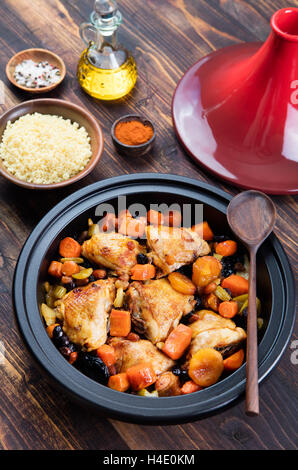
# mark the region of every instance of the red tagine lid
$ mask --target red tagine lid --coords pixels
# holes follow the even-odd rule
[[[172,101],[172,112],[175,130],[179,139],[191,156],[199,163],[219,177],[240,187],[260,190],[270,194],[298,194],[298,8],[284,8],[276,12],[271,19],[272,32],[265,43],[249,43],[227,47],[202,58],[188,70],[178,84]]]

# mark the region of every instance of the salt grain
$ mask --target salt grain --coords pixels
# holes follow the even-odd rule
[[[30,60],[25,60],[16,66],[14,74],[14,78],[19,85],[24,86],[28,88],[40,88],[48,86],[58,82],[61,76],[59,69],[45,61],[41,62],[35,62],[29,59]]]

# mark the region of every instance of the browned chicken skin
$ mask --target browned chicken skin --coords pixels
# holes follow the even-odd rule
[[[158,375],[170,369],[174,366],[174,361],[160,351],[148,340],[130,341],[124,338],[114,337],[109,340],[109,344],[114,347],[116,356],[116,370],[118,374],[126,371],[129,368],[143,362],[150,363],[156,374]]]
[[[200,256],[207,255],[210,251],[208,243],[200,238],[197,233],[190,229],[162,226],[149,225],[147,228],[147,243],[151,251],[148,256],[152,259],[152,261],[159,269],[158,277],[164,276],[178,269],[183,265],[192,263]]]
[[[92,238],[84,242],[82,246],[82,255],[95,264],[109,268],[115,271],[118,275],[125,274],[129,274],[131,269],[137,262],[137,255],[144,252],[144,248],[136,241],[119,233],[111,232],[102,232],[92,236]]]
[[[145,336],[155,344],[164,341],[167,337],[171,330],[177,327],[182,316],[187,314],[193,310],[195,303],[194,296],[182,294],[173,289],[171,285],[167,279],[150,280],[146,283],[138,282],[133,282],[127,291],[127,300],[129,308],[132,313],[132,321],[137,331]]]
[[[246,332],[241,328],[236,326],[234,322],[230,319],[226,319],[212,311],[208,310],[202,310],[196,313],[200,318],[188,326],[194,331],[190,347],[189,356],[191,356],[196,353],[199,349],[206,348],[215,348],[221,351],[228,347],[235,346],[239,344],[246,339]]]
[[[63,329],[71,341],[82,346],[89,351],[97,348],[105,343],[107,339],[107,324],[108,314],[115,298],[115,288],[113,279],[107,279],[93,282],[84,287],[77,288],[69,292],[59,303],[57,309],[63,318]]]

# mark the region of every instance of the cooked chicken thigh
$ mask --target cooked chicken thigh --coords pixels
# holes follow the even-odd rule
[[[143,362],[150,363],[157,375],[169,370],[174,366],[174,361],[160,351],[148,340],[130,341],[124,338],[114,337],[109,340],[109,344],[114,347],[116,356],[116,369],[117,373],[124,372],[129,368]]]
[[[115,291],[114,280],[109,279],[93,282],[84,287],[76,288],[68,293],[59,303],[57,310],[63,318],[63,329],[71,341],[82,346],[87,350],[92,350],[97,348],[105,343],[107,338],[107,325],[108,313],[112,307],[115,296]]]
[[[151,251],[148,256],[152,259],[153,263],[158,267],[160,271],[157,277],[162,277],[178,269],[183,265],[192,263],[200,256],[207,255],[210,251],[208,243],[200,238],[196,232],[186,228],[181,228],[149,225],[147,228],[147,243]]]
[[[196,302],[193,296],[180,293],[173,289],[171,285],[167,279],[150,280],[146,283],[138,282],[133,282],[127,291],[127,300],[129,308],[132,313],[132,321],[137,331],[145,336],[155,344],[164,341],[167,337],[171,330],[178,326],[181,317],[192,311]]]
[[[226,319],[211,311],[207,310],[202,310],[196,313],[199,315],[199,319],[189,325],[193,332],[193,334],[189,352],[190,356],[197,352],[200,349],[209,347],[218,349],[219,351],[223,351],[227,348],[238,345],[241,342],[246,339],[246,332],[241,328],[236,326],[232,320]]]
[[[129,274],[130,270],[137,262],[137,255],[144,252],[144,248],[135,240],[129,238],[119,233],[111,232],[103,232],[92,236],[92,238],[84,242],[82,246],[82,255],[95,264],[109,268],[115,271],[118,275],[125,274]]]

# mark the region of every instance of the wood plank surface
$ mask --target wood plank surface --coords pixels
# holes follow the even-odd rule
[[[1,178],[0,187],[0,346],[1,393],[0,398],[0,449],[257,449],[297,449],[297,366],[291,360],[293,342],[297,336],[297,327],[281,361],[270,377],[260,387],[260,417],[252,419],[245,417],[243,397],[227,408],[210,417],[190,424],[165,426],[129,424],[102,418],[70,402],[66,395],[59,393],[40,373],[20,338],[14,320],[11,296],[11,288],[15,264],[23,243],[43,215],[59,201],[81,187],[104,178],[127,173],[142,172],[174,173],[197,178],[236,194],[238,190],[221,182],[195,165],[178,144],[173,131],[170,109],[171,98],[177,83],[189,66],[204,55],[221,47],[246,41],[265,40],[270,30],[269,19],[276,9],[288,6],[298,6],[298,1],[268,0],[133,0],[119,0],[119,7],[125,17],[118,37],[134,54],[138,67],[138,82],[130,96],[116,103],[109,104],[93,100],[80,89],[76,79],[76,65],[83,48],[78,29],[79,24],[88,19],[93,6],[93,0],[1,0],[0,7],[0,78],[5,92],[5,100],[0,105],[2,112],[30,96],[10,86],[5,76],[5,64],[14,53],[29,47],[41,47],[50,49],[63,57],[67,68],[67,78],[61,86],[46,96],[65,99],[83,105],[94,114],[104,132],[105,148],[102,158],[95,171],[81,182],[55,192],[34,193],[12,185]],[[155,122],[158,134],[155,148],[148,156],[132,159],[118,155],[113,148],[109,130],[115,118],[131,112],[144,113]],[[274,196],[278,217],[275,232],[283,244],[297,278],[297,199],[289,196]]]

